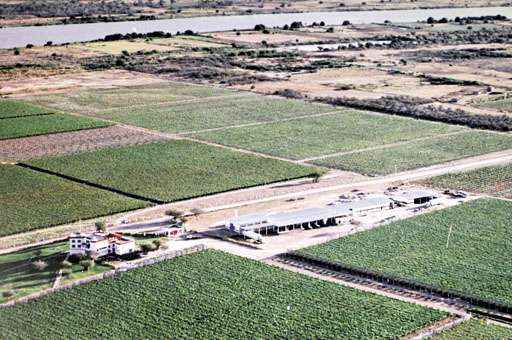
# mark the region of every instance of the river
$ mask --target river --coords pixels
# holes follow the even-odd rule
[[[197,17],[160,20],[79,24],[42,26],[10,27],[0,29],[0,48],[24,47],[28,44],[42,45],[49,41],[58,44],[93,40],[103,38],[107,35],[117,33],[127,34],[132,32],[145,33],[156,31],[163,31],[173,33],[180,31],[191,30],[195,32],[209,32],[252,28],[257,24],[263,24],[270,27],[281,26],[296,21],[301,21],[305,24],[323,21],[328,25],[340,25],[345,19],[355,24],[382,23],[387,20],[394,22],[413,22],[431,17],[438,19],[443,17],[452,18],[459,16],[504,15],[512,18],[512,7],[487,7],[485,8],[457,8],[435,9],[399,10],[364,11],[324,12],[273,14],[265,14],[230,16]]]

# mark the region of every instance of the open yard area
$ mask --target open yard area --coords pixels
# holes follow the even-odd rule
[[[0,119],[0,140],[5,139],[16,138],[30,136],[43,135],[52,133],[72,131],[97,128],[113,125],[108,122],[86,117],[78,117],[65,114],[55,113],[57,114],[52,114],[36,116],[27,116],[16,118]]]
[[[66,337],[97,338],[107,334],[114,338],[158,337],[163,334],[172,334],[179,338],[283,338],[327,338],[333,336],[349,339],[360,338],[397,338],[445,317],[445,313],[376,295],[365,293],[333,283],[315,279],[217,251],[204,251],[122,273],[116,277],[58,292],[35,301],[0,310],[4,335],[11,338],[36,337]],[[94,321],[83,327],[82,319],[94,309]],[[112,309],[119,310],[122,305],[122,313],[112,313]],[[60,328],[54,328],[57,321]]]
[[[20,251],[0,255],[0,303],[12,299],[18,298],[51,287],[61,266],[62,261],[65,259],[65,254],[68,250],[69,246],[67,241],[63,241],[46,245],[30,247]],[[97,264],[88,271],[84,272],[79,264],[74,264],[70,273],[65,280],[69,280],[86,275],[92,275],[112,269],[104,264]]]
[[[346,109],[338,113],[319,117],[313,117],[290,121],[277,122],[261,125],[206,132],[194,135],[196,138],[264,153],[294,159],[301,159],[334,153],[352,151],[385,144],[448,133],[460,130],[460,127],[382,115]]]
[[[145,202],[122,196],[111,192],[97,189],[53,176],[37,172],[17,166],[7,165],[0,165],[0,236],[8,235],[61,224],[115,213],[139,208],[149,205]]]
[[[317,169],[278,160],[251,155],[184,140],[167,141],[141,145],[116,148],[108,148],[71,155],[42,158],[30,161],[32,165],[108,187],[148,198],[168,202],[236,189],[285,180],[309,176]]]
[[[462,190],[479,193],[508,198],[512,198],[512,164],[507,164],[507,165],[488,167],[471,171],[444,175],[425,180],[423,183],[439,188],[444,189],[448,188],[456,190]]]
[[[399,145],[368,150],[357,151],[352,153],[319,159],[311,161],[315,164],[370,175],[384,175],[399,171],[404,171],[445,162],[507,149],[512,146],[512,135],[498,134],[479,131],[468,131],[458,134],[435,137],[427,140],[415,141]]]
[[[512,202],[494,199],[480,199],[471,202],[386,225],[350,236],[301,250],[304,253],[354,266],[413,280],[445,289],[450,289],[482,298],[512,305],[512,281],[509,250],[512,244],[512,237],[510,220],[512,216]]]

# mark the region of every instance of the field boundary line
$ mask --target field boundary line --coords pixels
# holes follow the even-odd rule
[[[16,165],[20,167],[29,169],[38,172],[46,173],[46,174],[58,177],[80,184],[85,185],[114,193],[134,199],[144,201],[155,204],[163,204],[168,203],[157,199],[154,199],[131,193],[125,192],[121,190],[111,187],[81,179],[50,170],[31,165],[26,163],[21,162],[16,164]]]
[[[0,117],[0,120],[11,119],[16,119],[29,117],[42,116],[52,115],[56,113],[55,112],[52,112],[48,113],[33,114],[29,115],[22,115],[14,116]]]
[[[421,329],[417,330],[410,334],[405,336],[403,339],[412,340],[419,340],[432,337],[445,331],[451,329],[460,324],[470,319],[471,318],[470,314],[458,317],[450,316],[446,318],[428,326]]]
[[[286,270],[309,276],[320,280],[333,282],[338,284],[364,292],[371,293],[381,296],[384,296],[392,299],[420,305],[432,309],[439,310],[453,314],[460,315],[466,315],[467,313],[452,306],[433,302],[428,303],[424,301],[406,295],[402,295],[396,292],[387,291],[359,283],[353,282],[336,277],[318,273],[286,263],[279,261],[274,258],[270,258],[263,261],[267,264]]]
[[[355,150],[343,152],[334,153],[320,156],[303,159],[299,160],[300,163],[314,161],[334,157],[366,152],[371,151],[384,149],[410,144],[420,141],[424,141],[437,138],[467,133],[471,132],[467,130],[463,130],[461,131],[456,131],[448,133],[436,135],[434,136],[422,137],[414,139],[398,142],[381,145],[373,147],[366,148]]]
[[[224,127],[212,128],[201,130],[181,132],[176,134],[177,136],[198,134],[208,132],[219,131],[232,129],[263,125],[275,123],[285,122],[289,121],[306,119],[331,115],[343,113],[342,111],[338,110],[336,111],[332,111],[321,113],[307,115],[303,115],[299,116],[286,118],[268,121],[248,123],[244,124],[226,126]]]

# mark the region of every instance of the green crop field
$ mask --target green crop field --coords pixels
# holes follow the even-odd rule
[[[0,165],[0,236],[12,234],[65,223],[134,209],[144,207],[146,203],[106,191],[93,188],[53,176],[37,172],[16,166],[6,165]]]
[[[5,139],[39,135],[62,132],[66,132],[86,129],[103,127],[113,125],[110,123],[86,117],[76,117],[64,114],[48,114],[50,115],[33,116],[29,116],[17,118],[1,119],[0,122],[0,140]]]
[[[69,248],[68,241],[64,241],[45,245],[41,245],[28,248],[10,253],[0,255],[0,303],[12,299],[21,297],[48,288],[50,288]],[[72,271],[68,278],[63,279],[63,283],[76,278],[96,274],[107,270],[111,270],[112,268],[102,264],[97,264],[87,272],[82,272],[81,266],[77,264],[72,266]],[[36,267],[33,265],[42,260],[46,266]],[[7,293],[9,296],[3,296]]]
[[[197,138],[223,144],[294,159],[301,159],[339,152],[351,151],[364,148],[429,136],[460,130],[462,128],[443,124],[415,120],[399,117],[379,115],[349,110],[340,113],[326,116],[308,118],[290,121],[278,122],[262,125],[200,133],[193,136]]]
[[[512,111],[512,98],[508,98],[506,99],[502,99],[483,102],[478,104],[477,106],[480,107],[496,109],[506,111]]]
[[[101,111],[101,116],[115,121],[134,125],[166,132],[186,132],[244,124],[269,121],[286,118],[329,112],[335,110],[327,105],[311,104],[297,100],[274,98],[267,98],[255,95],[246,95],[237,97],[196,102],[180,103],[169,105],[158,105]]]
[[[159,142],[142,145],[117,148],[110,148],[71,155],[52,157],[33,160],[30,164],[64,174],[148,198],[164,201],[173,201],[241,188],[307,176],[318,170],[313,168],[273,159],[265,158],[184,140]]]
[[[53,112],[46,108],[45,108],[18,100],[8,100],[0,100],[0,119],[9,118],[21,117],[25,116],[49,114]],[[0,124],[1,127],[1,121]]]
[[[445,317],[445,313],[420,306],[359,291],[333,283],[316,279],[217,251],[205,251],[122,273],[113,278],[57,292],[37,300],[0,310],[0,321],[3,336],[10,339],[43,338],[61,339],[72,338],[88,339],[93,338],[164,338],[197,339],[307,338],[382,339],[397,338]]]
[[[447,174],[423,181],[423,183],[438,188],[446,189],[447,188],[486,194],[501,197],[512,198],[512,164],[507,164],[507,165],[488,167],[461,173]]]
[[[512,339],[512,329],[494,324],[487,324],[486,320],[475,319],[473,318],[455,327],[445,331],[433,337],[435,340],[453,340],[460,339],[489,340],[508,339]]]
[[[498,134],[480,131],[471,131],[466,133],[435,138],[386,148],[360,152],[320,159],[313,162],[318,165],[372,175],[378,175],[389,174],[395,171],[403,171],[463,158],[512,148],[512,135]]]
[[[114,108],[149,105],[161,103],[171,103],[176,101],[236,94],[235,91],[219,88],[205,86],[181,84],[177,83],[164,83],[158,84],[128,87],[121,87],[113,89],[99,89],[79,91],[70,93],[35,96],[31,98],[32,102],[47,106],[54,107],[68,112],[89,113],[94,113]]]
[[[446,289],[452,289],[468,294],[512,304],[512,273],[510,269],[510,250],[512,246],[512,202],[493,199],[481,199],[443,210],[422,215],[335,240],[325,244],[303,249],[301,252],[359,267],[395,275]]]

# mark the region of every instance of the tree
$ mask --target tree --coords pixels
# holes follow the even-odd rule
[[[61,264],[61,269],[68,269],[72,268],[73,264],[69,261],[68,260],[64,260]]]
[[[142,251],[146,254],[151,251],[153,251],[157,249],[156,245],[153,243],[145,243],[140,246],[140,247]]]
[[[84,271],[89,271],[94,265],[94,261],[87,259],[88,260],[83,260],[79,263],[80,265]]]
[[[315,172],[310,175],[310,176],[313,180],[313,183],[318,183],[322,175],[320,172],[316,171]]]
[[[20,50],[17,48],[15,48],[14,51],[14,55],[20,55]]]
[[[97,232],[106,232],[106,223],[103,221],[96,221],[95,223],[95,227]]]
[[[156,249],[156,250],[160,248],[162,244],[162,241],[159,239],[155,239],[157,240],[153,240],[153,242],[152,242]]]
[[[37,260],[32,263],[33,268],[36,270],[41,271],[45,269],[48,265],[45,261],[41,260]]]

